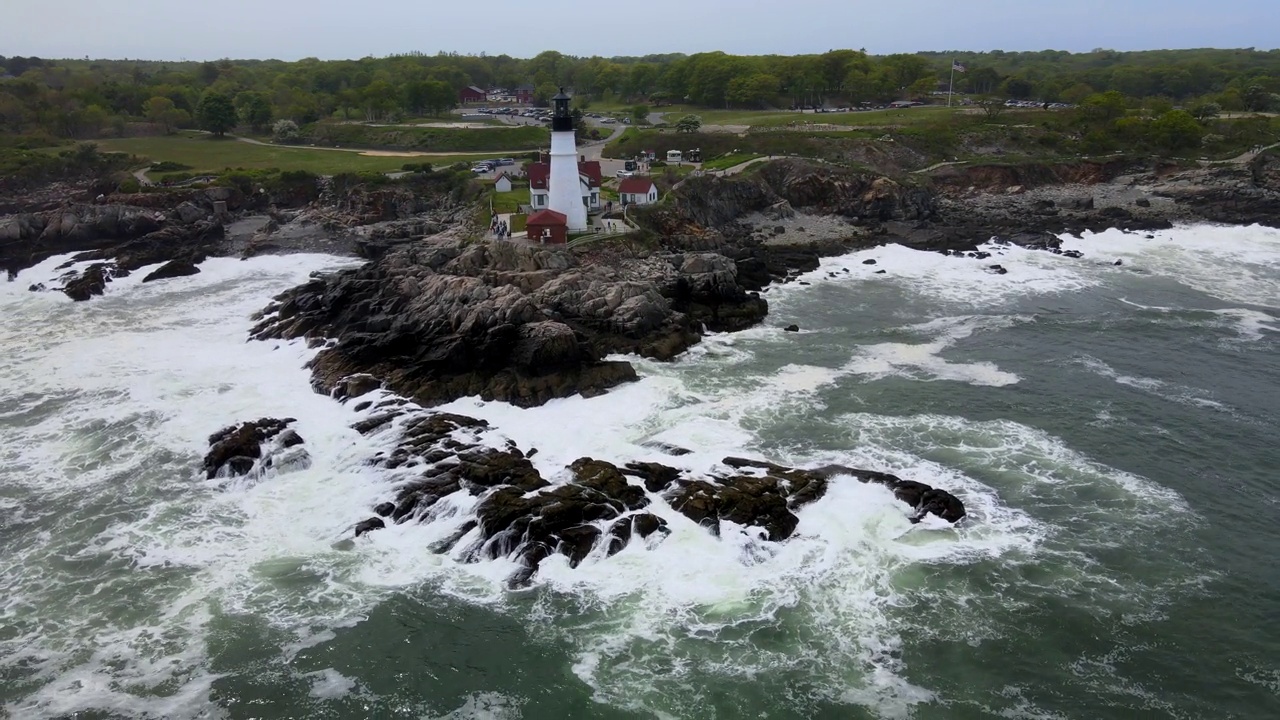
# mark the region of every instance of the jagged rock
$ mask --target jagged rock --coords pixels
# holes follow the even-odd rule
[[[95,295],[102,295],[105,291],[105,285],[113,280],[115,267],[104,263],[97,263],[90,266],[66,282],[62,290],[70,298],[75,301],[86,301]]]
[[[677,469],[657,463],[647,462],[630,462],[625,465],[624,473],[640,478],[643,482],[646,489],[652,492],[660,492],[668,488],[674,481],[680,477],[681,471]]]
[[[874,274],[886,274],[886,271],[882,269],[881,270],[877,270]]]
[[[380,388],[383,384],[379,379],[366,373],[360,373],[348,376],[339,381],[333,391],[334,398],[343,399],[349,399],[361,397]]]
[[[317,389],[330,393],[345,377],[362,373],[377,377],[391,390],[429,405],[473,394],[528,406],[575,394],[594,395],[637,376],[628,362],[602,360],[610,353],[635,353],[667,360],[697,341],[703,331],[737,330],[759,322],[767,312],[767,302],[741,287],[733,260],[711,253],[675,254],[638,263],[634,273],[599,265],[579,266],[571,253],[506,243],[481,243],[464,248],[406,244],[361,268],[319,277],[277,298],[254,330],[254,338],[329,337],[338,340],[318,353],[311,366]]]
[[[723,520],[761,529],[768,540],[780,541],[792,536],[798,523],[794,511],[821,498],[834,478],[845,475],[886,486],[913,509],[913,522],[930,513],[954,522],[964,516],[963,505],[948,493],[891,475],[837,466],[807,470],[740,458],[725,458],[724,464],[734,471],[703,476],[659,463],[631,462],[622,467],[590,457],[577,459],[567,469],[569,477],[556,485],[545,480],[513,442],[502,449],[481,446],[461,435],[487,427],[483,421],[441,413],[426,413],[405,422],[399,447],[376,460],[380,464],[413,470],[419,477],[401,485],[395,503],[380,503],[374,510],[378,517],[404,522],[414,519],[429,521],[442,499],[459,492],[477,497],[474,519],[462,523],[457,532],[432,547],[435,552],[455,552],[464,562],[510,556],[520,560],[524,569],[509,580],[516,586],[530,581],[541,561],[553,554],[564,554],[573,567],[598,550],[606,556],[618,552],[636,537],[644,538],[666,531],[666,520],[645,510],[650,504],[648,493],[661,493],[671,507],[718,535]],[[462,549],[457,545],[468,537],[473,539]],[[385,423],[367,432],[383,431]]]
[[[212,479],[221,475],[231,477],[248,474],[260,460],[267,461],[272,457],[263,450],[265,444],[275,439],[274,445],[280,449],[289,448],[302,444],[302,438],[287,427],[296,420],[292,418],[278,419],[264,418],[256,421],[246,422],[225,428],[210,436],[208,441],[211,447],[204,459],[203,465],[207,478]]]
[[[878,263],[875,259],[867,259],[863,261],[862,262],[863,265],[874,265]]]
[[[1147,208],[1151,207],[1151,201],[1146,198],[1140,198],[1135,201],[1135,205],[1139,207]]]
[[[1118,259],[1114,261],[1113,265],[1118,266],[1119,266],[1123,265],[1123,261],[1122,259]]]
[[[191,262],[183,260],[173,260],[163,265],[147,275],[142,279],[144,283],[162,279],[193,275],[199,273],[200,269]]]
[[[792,324],[785,327],[784,330],[786,332],[799,332],[800,329],[798,325]]]
[[[1008,270],[1001,265],[997,264],[988,267],[987,271],[994,274],[998,274],[1003,275],[1008,273]]]
[[[187,224],[191,224],[206,217],[206,211],[190,202],[184,202],[175,207],[174,214],[180,222]]]

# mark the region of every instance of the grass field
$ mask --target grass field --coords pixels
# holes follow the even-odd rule
[[[526,185],[522,187],[518,186],[513,187],[511,192],[505,193],[499,193],[491,191],[492,204],[495,213],[516,213],[521,205],[529,205],[531,201],[530,188]]]
[[[427,162],[442,165],[498,157],[499,153],[480,153],[461,155],[378,156],[346,151],[287,146],[262,146],[227,138],[219,140],[197,132],[168,136],[97,140],[101,151],[129,153],[153,162],[170,161],[190,166],[195,173],[216,172],[229,168],[303,170],[325,175],[361,171],[397,171],[406,163]]]
[[[970,112],[966,109],[941,106],[927,106],[897,110],[878,110],[858,112],[830,113],[805,113],[790,111],[711,110],[687,106],[671,106],[655,109],[663,113],[665,122],[672,124],[685,114],[693,114],[701,117],[704,125],[785,126],[792,123],[803,124],[835,125],[852,127],[873,126],[896,126],[930,122],[949,115]]]
[[[723,170],[757,158],[762,157],[762,155],[754,153],[738,153],[736,154],[729,154],[706,162],[702,164],[702,169],[707,170]]]

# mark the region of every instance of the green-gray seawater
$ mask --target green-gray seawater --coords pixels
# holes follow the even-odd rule
[[[563,560],[546,560],[531,590],[506,591],[507,561],[464,566],[427,548],[466,519],[470,501],[457,497],[433,524],[395,526],[349,543],[352,526],[393,493],[391,478],[364,462],[390,440],[362,437],[348,427],[363,414],[311,392],[302,344],[244,342],[251,313],[313,271],[350,262],[317,256],[207,261],[203,274],[144,286],[127,277],[88,304],[25,289],[55,272],[53,259],[0,289],[0,717],[29,718],[1280,718],[1280,446],[1280,231],[1197,226],[1145,236],[1115,232],[1068,241],[1085,259],[999,247],[984,261],[886,247],[832,260],[799,283],[771,289],[766,326],[711,338],[672,364],[636,360],[642,380],[598,398],[563,400],[530,411],[465,398],[447,409],[491,420],[494,438],[540,449],[535,461],[547,476],[578,456],[708,467],[731,453],[808,466],[834,462],[894,472],[953,491],[971,512],[959,527],[908,523],[907,509],[879,487],[836,483],[826,498],[801,511],[797,537],[778,545],[728,525],[718,540],[658,503],[674,533],[571,570]],[[255,480],[205,480],[199,468],[208,435],[226,424],[266,416],[296,417],[312,466]],[[695,450],[682,458],[665,456],[654,440]]]

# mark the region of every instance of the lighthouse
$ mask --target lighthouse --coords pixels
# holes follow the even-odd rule
[[[552,133],[548,185],[548,208],[567,217],[567,227],[569,231],[582,231],[587,229],[587,210],[583,200],[573,121],[569,108],[570,98],[561,90],[553,99]]]

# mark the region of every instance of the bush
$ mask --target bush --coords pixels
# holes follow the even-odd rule
[[[152,163],[149,169],[153,172],[171,172],[189,170],[193,169],[192,166],[170,161],[161,161]]]
[[[132,194],[140,192],[141,186],[138,180],[130,176],[129,178],[120,182],[116,190],[121,193]]]
[[[301,138],[299,127],[293,120],[286,119],[282,119],[275,122],[273,126],[273,141],[280,143],[290,144],[299,142]]]
[[[433,171],[433,167],[431,163],[407,163],[401,166],[402,171],[409,172],[414,172],[429,173]]]

